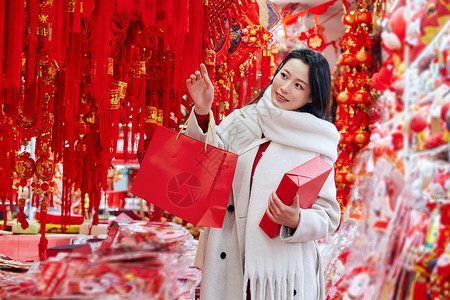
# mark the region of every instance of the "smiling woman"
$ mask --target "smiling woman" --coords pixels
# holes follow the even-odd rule
[[[272,103],[276,107],[288,110],[293,110],[310,113],[319,118],[329,120],[329,106],[331,99],[331,76],[329,64],[325,57],[318,52],[307,48],[291,51],[280,64],[274,74],[271,84],[266,87],[251,103],[257,103],[263,96],[265,91],[271,86],[271,93]],[[288,97],[286,92],[291,93]],[[282,104],[283,107],[277,106]]]
[[[308,77],[309,71],[309,66],[300,60],[290,59],[284,66],[281,71],[277,74],[273,80],[271,94],[272,103],[276,107],[287,110],[298,110],[306,104],[311,102],[310,95],[309,81]]]
[[[215,142],[218,147],[239,154],[227,211],[222,228],[205,228],[202,246],[197,250],[200,255],[197,260],[202,268],[201,299],[293,299],[325,299],[325,288],[320,254],[315,241],[326,237],[337,228],[340,217],[340,209],[337,201],[333,171],[328,177],[312,207],[307,209],[299,208],[299,198],[295,197],[290,205],[284,204],[275,191],[281,179],[286,172],[319,155],[331,165],[336,161],[339,135],[334,125],[328,121],[331,86],[330,68],[324,56],[313,50],[304,48],[290,52],[279,65],[271,81],[254,101],[241,109],[236,109],[217,126],[210,114],[214,96],[214,89],[204,65],[187,79],[187,87],[195,105],[189,118],[186,134],[201,141]],[[258,225],[265,214],[275,223],[281,225],[280,234],[271,239]],[[209,121],[212,126],[213,138],[207,136]]]

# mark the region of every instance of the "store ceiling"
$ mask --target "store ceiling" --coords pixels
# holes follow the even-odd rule
[[[336,45],[343,35],[345,31],[345,27],[342,23],[341,20],[343,13],[343,9],[342,1],[338,0],[333,5],[328,8],[327,12],[319,16],[319,24],[321,24],[326,28],[324,33],[328,42],[336,41]],[[298,5],[300,10],[306,10],[311,8],[325,3],[331,0],[269,0],[281,9],[288,4]],[[328,46],[323,52],[330,64],[331,68],[334,68],[339,52],[339,50],[337,54],[334,46]],[[308,23],[309,27],[312,27],[314,25],[313,18],[309,18]],[[350,0],[350,4],[356,2]]]

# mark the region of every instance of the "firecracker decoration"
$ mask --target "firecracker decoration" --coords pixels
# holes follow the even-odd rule
[[[344,3],[344,14],[341,21],[347,28],[339,45],[343,50],[338,59],[335,77],[334,99],[336,104],[335,124],[341,135],[339,146],[339,155],[335,165],[336,170],[337,198],[342,210],[345,210],[350,190],[354,181],[352,169],[352,162],[358,152],[370,142],[370,123],[369,110],[372,99],[371,73],[374,67],[374,59],[370,51],[373,44],[370,34],[372,19],[371,13],[365,0],[357,2],[353,11],[348,11],[349,3]]]

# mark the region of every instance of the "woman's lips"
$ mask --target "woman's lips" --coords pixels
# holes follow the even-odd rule
[[[278,93],[276,93],[277,99],[279,102],[289,102],[289,100],[285,98]]]

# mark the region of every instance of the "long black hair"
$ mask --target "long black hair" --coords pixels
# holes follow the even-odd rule
[[[330,120],[331,83],[331,74],[328,62],[324,56],[320,53],[311,49],[306,48],[302,48],[290,52],[279,65],[274,74],[270,82],[250,104],[256,103],[260,100],[267,89],[273,82],[273,80],[289,59],[299,59],[309,66],[309,73],[310,95],[312,102],[305,105],[298,110],[300,112],[308,112],[321,119]]]

